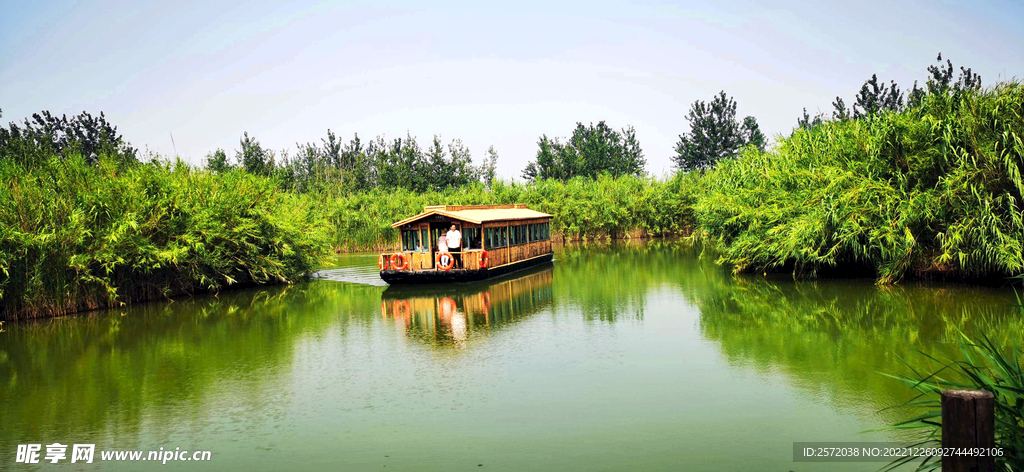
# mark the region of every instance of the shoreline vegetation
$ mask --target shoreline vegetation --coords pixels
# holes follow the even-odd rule
[[[710,105],[697,101],[690,113],[693,131],[679,138],[676,175],[663,179],[650,178],[643,170],[646,161],[632,129],[578,124],[569,139],[541,137],[536,159],[524,170],[525,183],[510,183],[494,177],[498,155],[491,147],[478,167],[459,139],[445,146],[437,136],[424,150],[413,137],[342,142],[332,131],[321,143],[299,144],[297,153],[270,151],[246,133],[232,160],[223,149],[208,154],[204,168],[151,157],[146,163],[102,116],[53,117],[46,112],[0,130],[0,320],[41,317],[239,286],[294,282],[315,269],[329,252],[393,249],[397,236],[389,224],[433,204],[520,204],[554,215],[552,236],[565,241],[674,236],[714,248],[719,262],[739,272],[787,272],[799,277],[857,274],[887,285],[909,278],[998,279],[1024,275],[1024,86],[1013,80],[985,88],[968,68],[954,83],[950,66],[930,69],[927,89],[910,89],[905,104],[896,86],[880,88],[875,76],[866,83],[851,114],[839,98],[832,119],[804,116],[790,135],[778,137],[768,149],[753,117],[735,121],[735,102],[720,93]],[[712,113],[723,113],[732,121],[730,142],[708,144],[706,126]]]

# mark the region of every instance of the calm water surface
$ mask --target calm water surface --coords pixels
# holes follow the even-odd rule
[[[214,451],[211,462],[126,463],[96,462],[89,467],[122,470],[561,470],[767,470],[877,470],[879,463],[811,464],[792,462],[793,441],[898,440],[886,433],[863,433],[904,417],[907,413],[882,409],[907,400],[908,390],[880,373],[906,373],[902,359],[927,367],[920,352],[950,355],[957,330],[986,325],[1004,342],[1020,338],[1024,330],[1012,290],[914,284],[880,289],[868,281],[793,282],[789,277],[733,276],[692,250],[670,243],[560,248],[553,264],[481,284],[413,289],[378,286],[375,255],[342,257],[323,279],[281,288],[242,291],[37,322],[4,324],[0,339],[0,469],[13,468],[17,443],[96,443],[98,449],[178,449]],[[60,467],[41,463],[36,469],[77,468],[64,461]]]

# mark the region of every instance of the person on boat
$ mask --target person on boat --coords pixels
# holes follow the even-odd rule
[[[452,224],[446,235],[447,244],[449,252],[452,253],[455,260],[455,267],[460,269],[463,268],[461,253],[461,241],[462,237],[461,233],[457,228],[455,224]]]
[[[438,251],[441,253],[447,253],[448,251],[447,239],[445,233],[441,233],[437,243]]]

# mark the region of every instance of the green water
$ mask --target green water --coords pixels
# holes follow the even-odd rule
[[[553,264],[492,282],[454,287],[405,290],[337,281],[374,282],[376,255],[341,257],[327,279],[266,290],[250,290],[28,323],[5,323],[0,338],[0,469],[77,469],[79,464],[14,464],[17,444],[94,443],[100,449],[175,449],[213,451],[210,462],[101,462],[98,455],[89,468],[124,470],[504,470],[630,470],[877,470],[879,463],[793,463],[793,441],[846,441],[899,439],[885,433],[861,433],[906,416],[906,412],[880,410],[907,400],[907,389],[879,373],[906,373],[901,359],[926,366],[919,351],[941,356],[953,353],[957,329],[973,330],[983,325],[1003,343],[1020,339],[1024,329],[1012,290],[948,285],[876,287],[869,281],[794,282],[787,277],[734,276],[693,251],[671,243],[560,248]]]

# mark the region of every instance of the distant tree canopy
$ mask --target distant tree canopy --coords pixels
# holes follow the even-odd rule
[[[275,167],[275,152],[268,149],[264,149],[256,139],[249,136],[246,131],[240,141],[240,149],[236,151],[235,158],[246,171],[253,174],[269,176]]]
[[[644,175],[646,162],[632,126],[628,126],[619,131],[610,128],[603,120],[596,125],[592,124],[586,126],[578,122],[571,137],[564,144],[557,138],[549,138],[545,134],[539,139],[536,159],[530,162],[522,172],[522,177],[527,180],[548,179],[566,180],[579,176],[593,178],[605,173],[615,176],[628,175]]]
[[[496,174],[497,162],[499,157],[493,146],[489,146],[484,161],[479,169],[480,177],[484,184],[490,188],[495,180],[497,179],[497,172]]]
[[[78,153],[89,163],[95,163],[101,154],[134,162],[136,158],[137,151],[127,143],[117,131],[106,119],[102,112],[97,118],[86,112],[69,118],[65,115],[56,118],[47,110],[32,115],[31,119],[25,119],[22,126],[12,122],[5,128],[0,125],[0,159],[11,159],[24,163],[57,155],[63,158],[70,153]]]
[[[767,142],[765,135],[761,132],[755,118],[751,116],[745,117],[741,123],[736,117],[737,102],[722,91],[708,103],[698,100],[693,103],[687,115],[691,128],[690,132],[680,135],[675,148],[676,154],[673,158],[675,165],[681,170],[685,171],[709,169],[722,159],[735,156],[744,146],[751,145],[763,150]]]
[[[928,77],[924,88],[918,87],[917,80],[905,93],[894,80],[887,85],[879,81],[875,73],[864,83],[857,94],[851,111],[840,96],[833,103],[832,119],[839,121],[866,118],[876,114],[891,111],[901,111],[908,107],[918,106],[925,95],[932,94],[956,94],[966,91],[979,89],[981,85],[981,77],[969,68],[961,67],[959,76],[954,80],[955,69],[950,59],[943,62],[941,52],[936,58],[938,65],[927,66]],[[798,128],[809,129],[828,120],[822,113],[811,119],[804,108],[804,116],[798,119]]]
[[[819,113],[812,117],[808,113],[806,108],[804,108],[802,116],[798,117],[797,128],[802,129],[811,129],[828,120],[823,114]]]
[[[223,172],[236,167],[255,174],[279,177],[283,186],[298,191],[308,191],[328,185],[337,186],[352,191],[364,190],[376,187],[410,189],[416,191],[438,190],[480,182],[490,185],[494,179],[498,155],[493,147],[489,148],[483,164],[478,167],[473,165],[471,153],[461,140],[456,139],[445,145],[436,135],[427,149],[423,150],[413,136],[388,140],[381,136],[364,144],[357,134],[347,143],[343,143],[332,130],[327,130],[327,137],[316,143],[297,144],[294,156],[286,150],[277,153],[262,146],[256,138],[244,132],[233,160],[229,160],[226,152],[220,149],[206,156],[206,168],[216,172]]]

